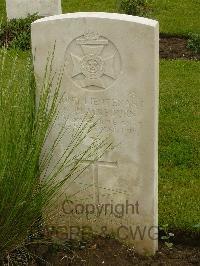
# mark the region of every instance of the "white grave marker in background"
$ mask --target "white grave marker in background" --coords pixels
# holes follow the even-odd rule
[[[79,220],[70,217],[72,225],[83,223],[91,226],[95,229],[104,228],[107,233],[112,232],[120,239],[134,245],[137,251],[141,253],[154,253],[157,249],[157,220],[158,186],[157,181],[158,161],[158,96],[159,40],[158,22],[150,19],[117,14],[99,13],[75,13],[45,18],[32,23],[32,47],[35,58],[35,73],[38,81],[42,81],[48,52],[52,50],[56,40],[54,64],[54,70],[58,71],[65,61],[66,69],[64,75],[62,89],[66,94],[60,106],[61,117],[69,117],[69,122],[72,128],[88,112],[95,115],[99,119],[98,130],[112,135],[113,143],[117,145],[115,149],[105,154],[99,161],[95,162],[71,185],[70,190],[66,188],[66,195],[75,192],[76,196],[74,200],[79,208],[82,203],[82,210],[86,210],[90,206],[90,219],[83,218],[84,212]],[[56,226],[68,224],[69,215],[62,211],[55,221]],[[66,145],[67,140],[63,139],[60,148],[60,152]],[[91,210],[99,214],[93,219]],[[55,159],[59,157],[59,150],[56,151]]]
[[[46,16],[57,15],[62,13],[61,2],[61,0],[12,0],[6,0],[6,7],[7,15],[8,19],[20,18],[24,18],[28,16],[28,14],[32,15],[33,14],[38,13],[39,16]]]

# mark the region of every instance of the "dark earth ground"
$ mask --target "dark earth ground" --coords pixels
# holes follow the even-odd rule
[[[109,238],[98,237],[94,239],[84,243],[85,242],[79,243],[77,247],[75,244],[69,243],[64,248],[60,248],[56,250],[55,247],[45,245],[41,245],[33,246],[30,249],[32,254],[37,253],[38,258],[34,257],[35,262],[31,262],[27,265],[33,266],[56,265],[68,266],[105,265],[109,266],[112,265],[126,266],[133,265],[151,265],[155,266],[160,265],[170,265],[174,266],[179,265],[200,265],[200,246],[197,245],[193,246],[192,245],[176,244],[171,248],[167,248],[165,244],[160,242],[159,246],[159,250],[155,256],[141,256],[135,253],[134,249],[126,246],[114,239]]]
[[[187,38],[181,37],[171,36],[167,36],[161,35],[160,38],[160,58],[171,59],[176,59],[180,58],[190,60],[200,60],[200,54],[195,54],[194,52],[187,48],[187,42],[188,42]]]

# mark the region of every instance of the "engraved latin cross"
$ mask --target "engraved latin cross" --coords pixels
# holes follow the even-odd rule
[[[98,161],[86,160],[81,162],[85,164],[90,164],[90,166],[92,170],[93,185],[94,193],[95,204],[99,205],[100,203],[99,182],[99,167],[103,167],[116,168],[118,165],[117,160],[116,162],[104,161]]]

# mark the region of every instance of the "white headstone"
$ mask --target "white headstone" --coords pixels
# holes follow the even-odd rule
[[[57,15],[62,13],[61,2],[61,0],[12,0],[6,0],[6,7],[7,15],[8,19],[20,18],[24,18],[28,16],[29,14],[31,15],[36,13],[40,16],[46,16]]]
[[[99,230],[104,234],[111,232],[117,237],[135,246],[136,250],[141,253],[154,253],[157,249],[158,186],[157,182],[158,160],[158,101],[159,37],[158,22],[153,20],[125,15],[104,13],[75,13],[45,18],[32,23],[32,45],[35,56],[35,73],[38,81],[42,81],[48,52],[52,50],[56,40],[54,64],[54,70],[58,71],[65,61],[67,65],[64,75],[62,89],[66,94],[60,106],[61,116],[67,118],[72,128],[88,112],[93,114],[99,119],[98,130],[111,135],[116,148],[105,154],[101,160],[91,163],[90,167],[66,191],[66,195],[75,194],[73,211],[73,215],[69,215],[66,207],[62,203],[62,213],[55,221],[57,226],[62,225],[67,226],[69,217],[72,225],[83,223]],[[66,146],[66,140],[63,138],[60,151]],[[55,156],[59,155],[59,150]]]

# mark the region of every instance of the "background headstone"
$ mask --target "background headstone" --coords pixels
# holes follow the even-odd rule
[[[62,92],[66,93],[60,106],[60,115],[57,119],[61,127],[66,119],[71,128],[75,127],[86,113],[94,114],[99,120],[98,131],[111,135],[113,142],[116,146],[114,150],[107,152],[98,162],[92,162],[88,169],[66,189],[66,195],[74,194],[73,215],[69,215],[67,211],[63,209],[63,205],[59,199],[61,210],[55,221],[56,226],[64,226],[82,224],[91,226],[99,232],[105,234],[111,232],[120,239],[134,245],[137,251],[141,253],[154,253],[157,249],[157,220],[158,186],[157,182],[158,138],[158,93],[159,43],[158,22],[148,19],[118,14],[98,13],[74,13],[38,20],[32,24],[32,47],[35,58],[35,72],[38,84],[42,81],[49,51],[52,51],[56,40],[55,56],[53,68],[56,72],[66,61],[66,68],[63,79]],[[55,160],[67,144],[65,137],[55,155]],[[84,213],[90,205],[90,215]],[[101,206],[101,213],[96,214]],[[91,213],[95,207],[95,215]]]
[[[38,13],[39,16],[48,16],[60,14],[62,13],[61,2],[61,0],[12,0],[6,0],[6,7],[7,15],[8,19],[19,18],[24,18],[28,16],[28,14],[32,15],[33,14]]]

